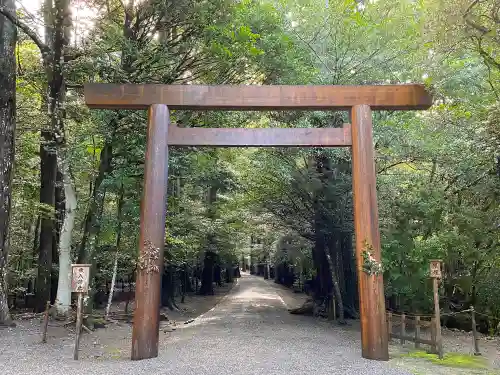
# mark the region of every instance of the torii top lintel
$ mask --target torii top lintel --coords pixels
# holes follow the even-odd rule
[[[364,104],[368,105],[374,110],[420,110],[429,108],[432,104],[432,98],[423,85],[415,84],[390,85],[352,86],[332,86],[325,85],[315,86],[243,85],[235,86],[223,85],[211,86],[189,85],[131,84],[102,84],[93,83],[85,85],[85,96],[86,104],[91,108],[114,109],[145,109],[154,104],[165,104],[171,109],[202,110],[253,110],[257,111],[278,110],[349,110],[352,106]]]

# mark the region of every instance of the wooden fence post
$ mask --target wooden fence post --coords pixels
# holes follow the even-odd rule
[[[433,281],[434,306],[435,312],[436,341],[438,354],[440,359],[444,358],[443,357],[443,349],[441,331],[440,313],[439,296],[439,280],[442,276],[441,269],[441,260],[430,260],[430,275]]]
[[[478,340],[479,340],[476,327],[476,323],[474,306],[472,306],[470,307],[471,311],[472,331],[473,335],[474,345],[474,355],[476,356],[480,356],[481,354],[479,349]]]
[[[72,288],[72,292],[77,293],[78,298],[77,303],[76,329],[75,338],[74,359],[78,360],[79,343],[82,326],[82,321],[83,297],[84,293],[88,293],[89,288],[90,274],[90,264],[71,264],[72,273],[71,284]]]
[[[77,306],[76,327],[75,339],[74,356],[74,360],[78,360],[79,355],[79,345],[80,337],[82,326],[82,317],[83,297],[83,293],[78,293]]]
[[[434,293],[435,313],[436,340],[437,347],[439,358],[442,359],[443,357],[443,351],[441,331],[440,312],[439,300],[438,287],[438,282],[439,282],[437,278],[433,278]]]
[[[420,316],[416,316],[415,319],[415,348],[420,348],[420,342],[419,344],[420,334]]]
[[[405,313],[402,313],[401,316],[401,323],[400,332],[401,336],[400,341],[401,341],[401,345],[403,345],[405,344],[406,326],[406,317]]]
[[[436,335],[436,325],[435,321],[436,321],[435,317],[432,317],[431,320],[431,339],[432,343],[431,348],[431,353],[435,354],[436,352],[437,354]]]

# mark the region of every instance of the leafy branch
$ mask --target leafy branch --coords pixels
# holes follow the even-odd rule
[[[363,246],[362,256],[363,258],[363,263],[362,267],[363,271],[369,275],[373,275],[377,276],[383,274],[383,267],[382,263],[377,261],[372,255],[374,250],[372,245],[365,240]]]

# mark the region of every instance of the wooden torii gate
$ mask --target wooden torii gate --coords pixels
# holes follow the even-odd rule
[[[103,84],[86,84],[85,89],[85,102],[90,108],[113,109],[149,109],[143,197],[141,207],[139,254],[135,299],[136,307],[134,316],[131,359],[139,360],[158,356],[160,290],[165,228],[168,168],[168,146],[273,147],[352,147],[352,169],[356,249],[361,323],[362,357],[376,360],[388,360],[388,338],[386,325],[383,280],[382,275],[365,273],[362,269],[364,252],[369,250],[376,260],[381,261],[372,128],[371,110],[420,110],[429,108],[432,103],[431,97],[422,85],[330,86],[227,86]],[[169,109],[200,110],[252,110],[259,111],[282,110],[350,110],[351,124],[342,128],[266,128],[262,129],[238,128],[182,128],[169,123]]]

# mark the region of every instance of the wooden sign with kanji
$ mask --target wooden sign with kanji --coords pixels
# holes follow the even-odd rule
[[[87,293],[89,288],[90,264],[72,264],[72,292],[79,293]]]
[[[430,277],[433,278],[439,279],[442,277],[441,268],[441,260],[431,260],[430,263]]]

